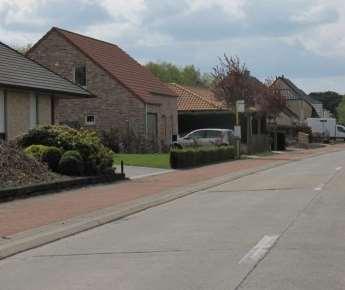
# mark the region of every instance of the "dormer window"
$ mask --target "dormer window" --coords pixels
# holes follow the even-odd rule
[[[82,87],[86,87],[87,84],[86,79],[86,66],[84,65],[77,65],[75,68],[74,76],[75,82],[78,85]]]

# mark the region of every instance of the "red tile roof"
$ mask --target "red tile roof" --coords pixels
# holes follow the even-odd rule
[[[178,111],[222,111],[227,109],[220,101],[216,99],[214,93],[209,89],[193,87],[184,86],[176,84],[170,84],[169,86],[171,90],[175,91],[178,96],[177,103]]]
[[[72,32],[55,27],[51,29],[56,31],[86,55],[134,94],[145,102],[150,103],[150,99],[152,96],[157,94],[176,97],[175,93],[169,89],[167,85],[162,82],[149,71],[116,45]]]

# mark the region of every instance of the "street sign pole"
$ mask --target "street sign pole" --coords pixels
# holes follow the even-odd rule
[[[244,100],[238,100],[240,101],[236,101],[235,111],[236,119],[236,128],[235,132],[237,133],[236,136],[236,158],[239,159],[240,157],[241,132],[241,128],[239,118],[239,113],[243,113],[245,110],[245,105]]]

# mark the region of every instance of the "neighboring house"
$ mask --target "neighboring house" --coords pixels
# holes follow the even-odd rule
[[[37,42],[26,55],[68,79],[86,88],[98,97],[87,102],[75,100],[62,101],[57,108],[57,117],[60,123],[73,123],[103,131],[107,131],[113,128],[134,132],[139,136],[145,137],[155,140],[159,147],[170,145],[173,136],[177,134],[177,113],[176,94],[150,72],[117,46],[113,44],[57,28],[52,28],[42,39]]]
[[[179,124],[179,134],[182,136],[194,130],[208,128],[230,129],[234,129],[235,121],[235,114],[229,110],[225,104],[216,99],[214,92],[212,90],[205,88],[184,86],[176,84],[170,84],[169,87],[177,93],[178,97],[177,101]],[[263,136],[266,131],[266,118],[255,112],[250,112],[252,113],[240,114],[240,122],[242,129],[242,142],[247,144],[248,151],[260,151],[263,146],[264,148],[267,144],[263,144],[262,140],[267,141]]]
[[[0,42],[0,140],[11,140],[18,136],[39,125],[43,125],[54,124],[56,113],[55,108],[63,98],[79,98],[85,101],[85,98],[92,97],[91,93],[56,74],[24,56],[8,46]]]
[[[295,85],[294,85],[292,81],[285,77],[281,76],[276,79],[273,85],[281,90],[283,96],[287,97],[287,106],[294,114],[298,116],[299,125],[305,124],[306,119],[312,117],[319,117],[323,116],[323,108],[322,103],[314,99],[307,95],[304,91],[300,89]]]
[[[178,95],[177,102],[179,135],[184,135],[194,130],[206,128],[234,129],[234,115],[230,113],[226,106],[216,99],[214,93],[210,89],[194,87],[184,86],[177,84],[170,84],[169,87]]]

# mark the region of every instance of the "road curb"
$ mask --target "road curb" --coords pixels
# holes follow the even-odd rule
[[[63,221],[27,231],[4,238],[0,238],[0,260],[27,250],[38,247],[75,234],[115,221],[140,212],[175,200],[213,187],[264,171],[268,170],[291,163],[307,159],[334,152],[328,152],[314,154],[302,159],[294,160],[279,160],[274,163],[252,169],[217,177],[204,182],[160,193],[155,195],[142,198],[123,204],[99,210],[86,215],[76,217]]]

